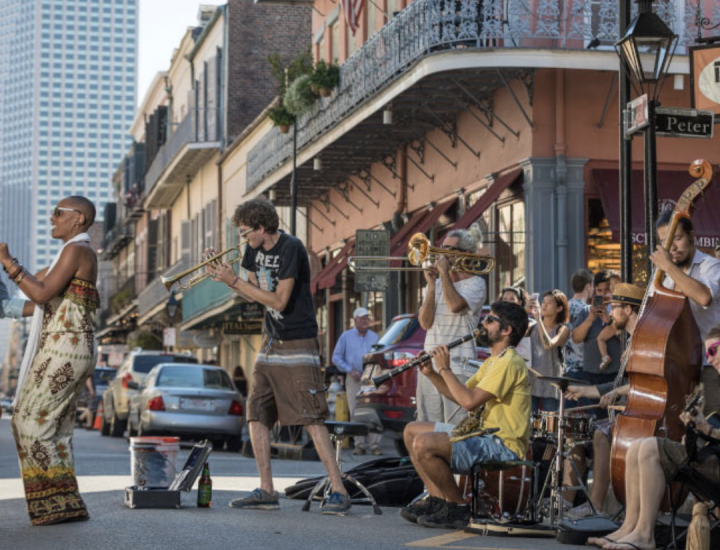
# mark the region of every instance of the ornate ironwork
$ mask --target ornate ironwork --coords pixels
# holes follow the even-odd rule
[[[532,3],[525,0],[466,0],[459,2],[452,0],[415,0],[376,33],[341,66],[341,85],[331,97],[319,99],[310,111],[298,119],[298,150],[305,148],[399,77],[419,60],[435,52],[459,50],[514,49],[593,50],[609,51],[619,35],[619,16],[617,0],[538,0]],[[720,20],[720,3],[700,0],[655,0],[654,5],[656,11],[680,37],[676,55],[686,55],[688,46],[692,45],[710,20]],[[248,190],[252,189],[292,157],[292,135],[281,134],[275,127],[248,154]]]

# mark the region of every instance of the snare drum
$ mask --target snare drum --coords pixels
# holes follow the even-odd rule
[[[538,438],[557,439],[560,418],[559,413],[552,411],[539,411],[532,414],[532,434],[533,438]],[[582,440],[591,438],[590,418],[582,413],[576,412],[565,414],[565,437],[572,440]]]

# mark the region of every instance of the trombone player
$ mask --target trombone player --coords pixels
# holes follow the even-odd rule
[[[427,283],[426,294],[419,313],[419,323],[427,332],[424,348],[428,353],[436,347],[457,339],[471,332],[477,327],[482,309],[487,297],[486,284],[482,277],[465,271],[453,270],[449,258],[441,253],[434,265],[423,272]],[[419,378],[416,392],[417,406],[417,418],[418,422],[459,423],[467,414],[458,404],[443,396],[425,375]],[[476,222],[468,229],[451,230],[444,239],[440,248],[449,252],[475,254],[482,243],[482,233]],[[450,351],[451,356],[477,360],[477,350],[474,340],[470,341]],[[469,372],[464,364],[451,363],[452,371],[463,385],[476,369]],[[433,368],[437,369],[433,359]]]
[[[324,422],[328,414],[317,336],[318,330],[310,288],[310,269],[307,251],[300,240],[279,230],[279,219],[273,203],[265,199],[253,199],[238,206],[232,220],[248,244],[241,265],[249,272],[247,282],[237,275],[231,265],[209,262],[207,272],[213,280],[222,282],[248,301],[262,303],[266,307],[263,342],[255,362],[252,386],[247,403],[247,419],[251,440],[260,477],[260,486],[247,497],[231,500],[230,507],[244,509],[279,509],[279,495],[274,489],[271,468],[269,431],[278,419],[283,425],[304,425],[313,440],[317,451],[331,481],[333,490],[321,508],[323,514],[344,515],[350,511],[351,504],[334,457],[334,451]]]

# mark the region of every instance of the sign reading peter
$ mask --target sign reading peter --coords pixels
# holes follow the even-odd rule
[[[714,121],[714,113],[710,111],[680,108],[671,108],[659,107],[656,109],[655,122],[656,133],[658,136],[673,137],[686,137],[710,139],[713,137]]]
[[[389,287],[391,273],[387,270],[388,262],[381,260],[362,260],[363,257],[388,257],[390,253],[390,232],[385,230],[357,230],[355,245],[356,267],[370,267],[377,271],[365,271],[356,268],[354,287],[355,292],[386,291]]]

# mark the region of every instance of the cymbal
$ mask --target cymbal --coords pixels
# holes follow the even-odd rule
[[[588,385],[592,385],[591,383],[586,381],[567,377],[558,377],[542,376],[538,376],[537,379],[548,383],[553,383],[558,385],[565,389],[569,386],[574,385],[580,385],[584,386]]]

